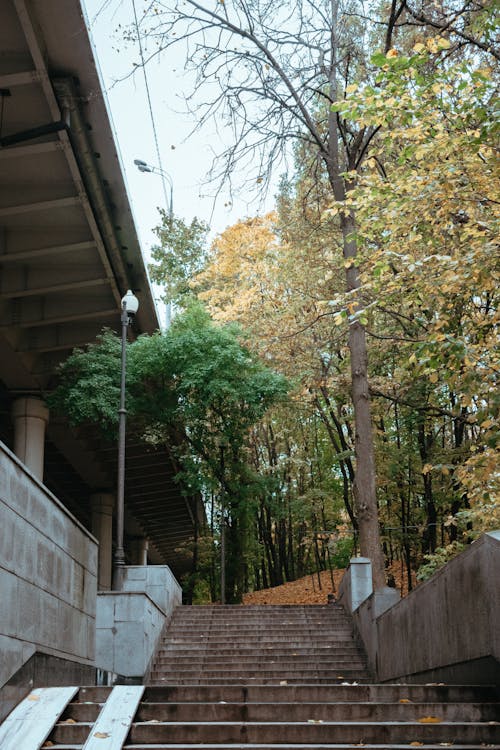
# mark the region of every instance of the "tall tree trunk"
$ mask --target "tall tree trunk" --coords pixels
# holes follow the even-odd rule
[[[349,326],[348,344],[351,362],[352,396],[355,421],[355,447],[356,467],[353,487],[361,554],[371,559],[374,590],[383,587],[386,581],[383,555],[380,537],[376,496],[375,466],[368,375],[368,362],[365,329],[359,320],[353,320]],[[356,168],[363,146],[363,136],[349,146],[345,142],[345,152],[341,155],[340,144],[346,136],[340,130],[338,114],[330,110],[328,124],[328,146],[323,155],[334,197],[338,203],[345,203],[349,191],[354,185],[345,180],[345,172]],[[359,312],[361,305],[359,297],[360,281],[355,261],[357,254],[356,227],[353,213],[343,206],[340,213],[347,292],[352,292],[352,307],[348,314]],[[339,0],[331,0],[331,54],[329,76],[329,95],[332,102],[338,99],[338,24]]]
[[[386,581],[383,553],[381,545],[376,494],[376,479],[368,373],[368,360],[365,329],[359,320],[354,320],[350,323],[348,342],[350,352],[351,368],[352,395],[355,423],[355,447],[356,465],[353,489],[356,509],[361,554],[372,560],[373,585],[375,589],[383,587]],[[343,216],[342,222],[347,288],[348,292],[359,290],[360,285],[358,272],[354,262],[357,251],[355,236],[355,223],[352,214]],[[360,305],[357,299],[353,307],[354,312],[359,311]]]

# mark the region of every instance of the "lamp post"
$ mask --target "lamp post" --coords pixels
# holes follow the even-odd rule
[[[160,167],[158,167],[149,164],[143,160],[139,159],[135,159],[134,162],[140,172],[149,173],[159,175],[162,179],[165,200],[168,210],[168,215],[171,220],[173,217],[173,181],[171,176],[164,170]],[[169,186],[169,196],[167,196],[167,192],[165,186],[165,179]]]
[[[220,498],[221,508],[220,548],[220,559],[221,573],[220,577],[221,595],[221,605],[226,605],[226,535],[225,500],[225,459],[224,452],[225,446],[221,442],[220,449],[221,486]]]
[[[129,289],[121,301],[121,374],[119,416],[118,461],[117,494],[116,525],[116,547],[114,557],[113,584],[113,590],[118,591],[122,590],[123,584],[123,568],[125,564],[124,543],[124,500],[125,478],[125,453],[126,419],[125,397],[126,383],[126,352],[127,332],[131,319],[137,312],[140,302]]]
[[[171,221],[173,218],[173,181],[171,176],[163,169],[149,164],[143,160],[139,159],[135,159],[134,162],[140,172],[155,174],[161,177],[166,206],[168,211],[168,217]],[[172,303],[167,300],[165,309],[166,319],[166,328],[167,330],[170,326],[172,315]],[[170,190],[168,198],[165,179],[167,182]]]

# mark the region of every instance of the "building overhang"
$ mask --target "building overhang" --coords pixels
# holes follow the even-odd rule
[[[9,402],[18,395],[42,395],[52,388],[56,366],[76,347],[91,343],[104,327],[119,330],[121,297],[131,288],[141,303],[134,328],[136,334],[151,333],[158,328],[158,318],[129,203],[118,151],[85,19],[79,0],[5,0],[0,7],[0,394],[3,405],[1,438],[9,443]],[[173,480],[175,470],[165,450],[143,448],[127,481],[130,527],[148,535],[157,562],[166,562],[174,568],[185,565],[175,550],[192,535],[196,501],[181,497]],[[51,421],[48,433],[49,440],[47,482],[60,483],[62,494],[80,508],[80,518],[91,514],[83,495],[114,483],[114,461],[102,448],[97,438],[83,440],[63,423]],[[148,491],[155,500],[141,508],[141,471],[147,472],[152,460],[164,468],[156,472],[157,484]]]

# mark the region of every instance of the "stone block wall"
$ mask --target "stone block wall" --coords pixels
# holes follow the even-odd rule
[[[0,442],[0,592],[2,603],[0,610],[0,687],[37,652],[84,665],[93,665],[95,656],[95,616],[97,585],[97,541],[25,467],[4,444]]]
[[[123,591],[132,592],[145,592],[162,611],[167,614],[171,612],[174,607],[182,604],[182,589],[172,573],[169,567],[165,565],[151,565],[147,566],[124,566]]]
[[[140,683],[146,673],[151,659],[161,635],[165,621],[165,615],[145,593],[137,592],[99,592],[98,597],[97,620],[97,647],[96,662],[99,668],[116,676],[120,682],[124,678]]]
[[[97,602],[96,643],[96,665],[120,682],[126,681],[140,683],[147,673],[152,659],[157,648],[164,628],[175,607],[182,603],[182,590],[168,566],[125,566],[123,574],[123,590],[119,592],[99,592]]]

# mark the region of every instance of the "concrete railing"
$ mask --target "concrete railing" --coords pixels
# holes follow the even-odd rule
[[[421,584],[402,600],[393,589],[385,589],[372,593],[371,581],[353,607],[352,591],[360,589],[359,573],[364,565],[363,582],[367,580],[366,565],[370,566],[370,560],[360,563],[352,560],[339,589],[339,600],[353,615],[356,628],[366,648],[370,668],[380,682],[401,681],[421,683],[438,681],[461,683],[487,683],[500,684],[500,531],[485,534],[462,553],[437,572],[431,579]]]
[[[16,686],[36,682],[68,684],[67,680],[89,681],[94,674],[95,640],[95,616],[97,581],[97,541],[28,470],[4,444],[0,442],[0,591],[1,595],[0,618],[0,688],[24,666],[25,675],[16,677]],[[1,693],[0,713],[9,702],[7,687]],[[36,669],[45,673],[37,679]]]
[[[149,669],[152,658],[156,650],[164,628],[175,607],[182,603],[182,590],[170,570],[169,566],[125,566],[123,590],[119,592],[99,592],[97,603],[97,622],[96,663],[98,667],[110,674],[112,680],[141,683]]]

